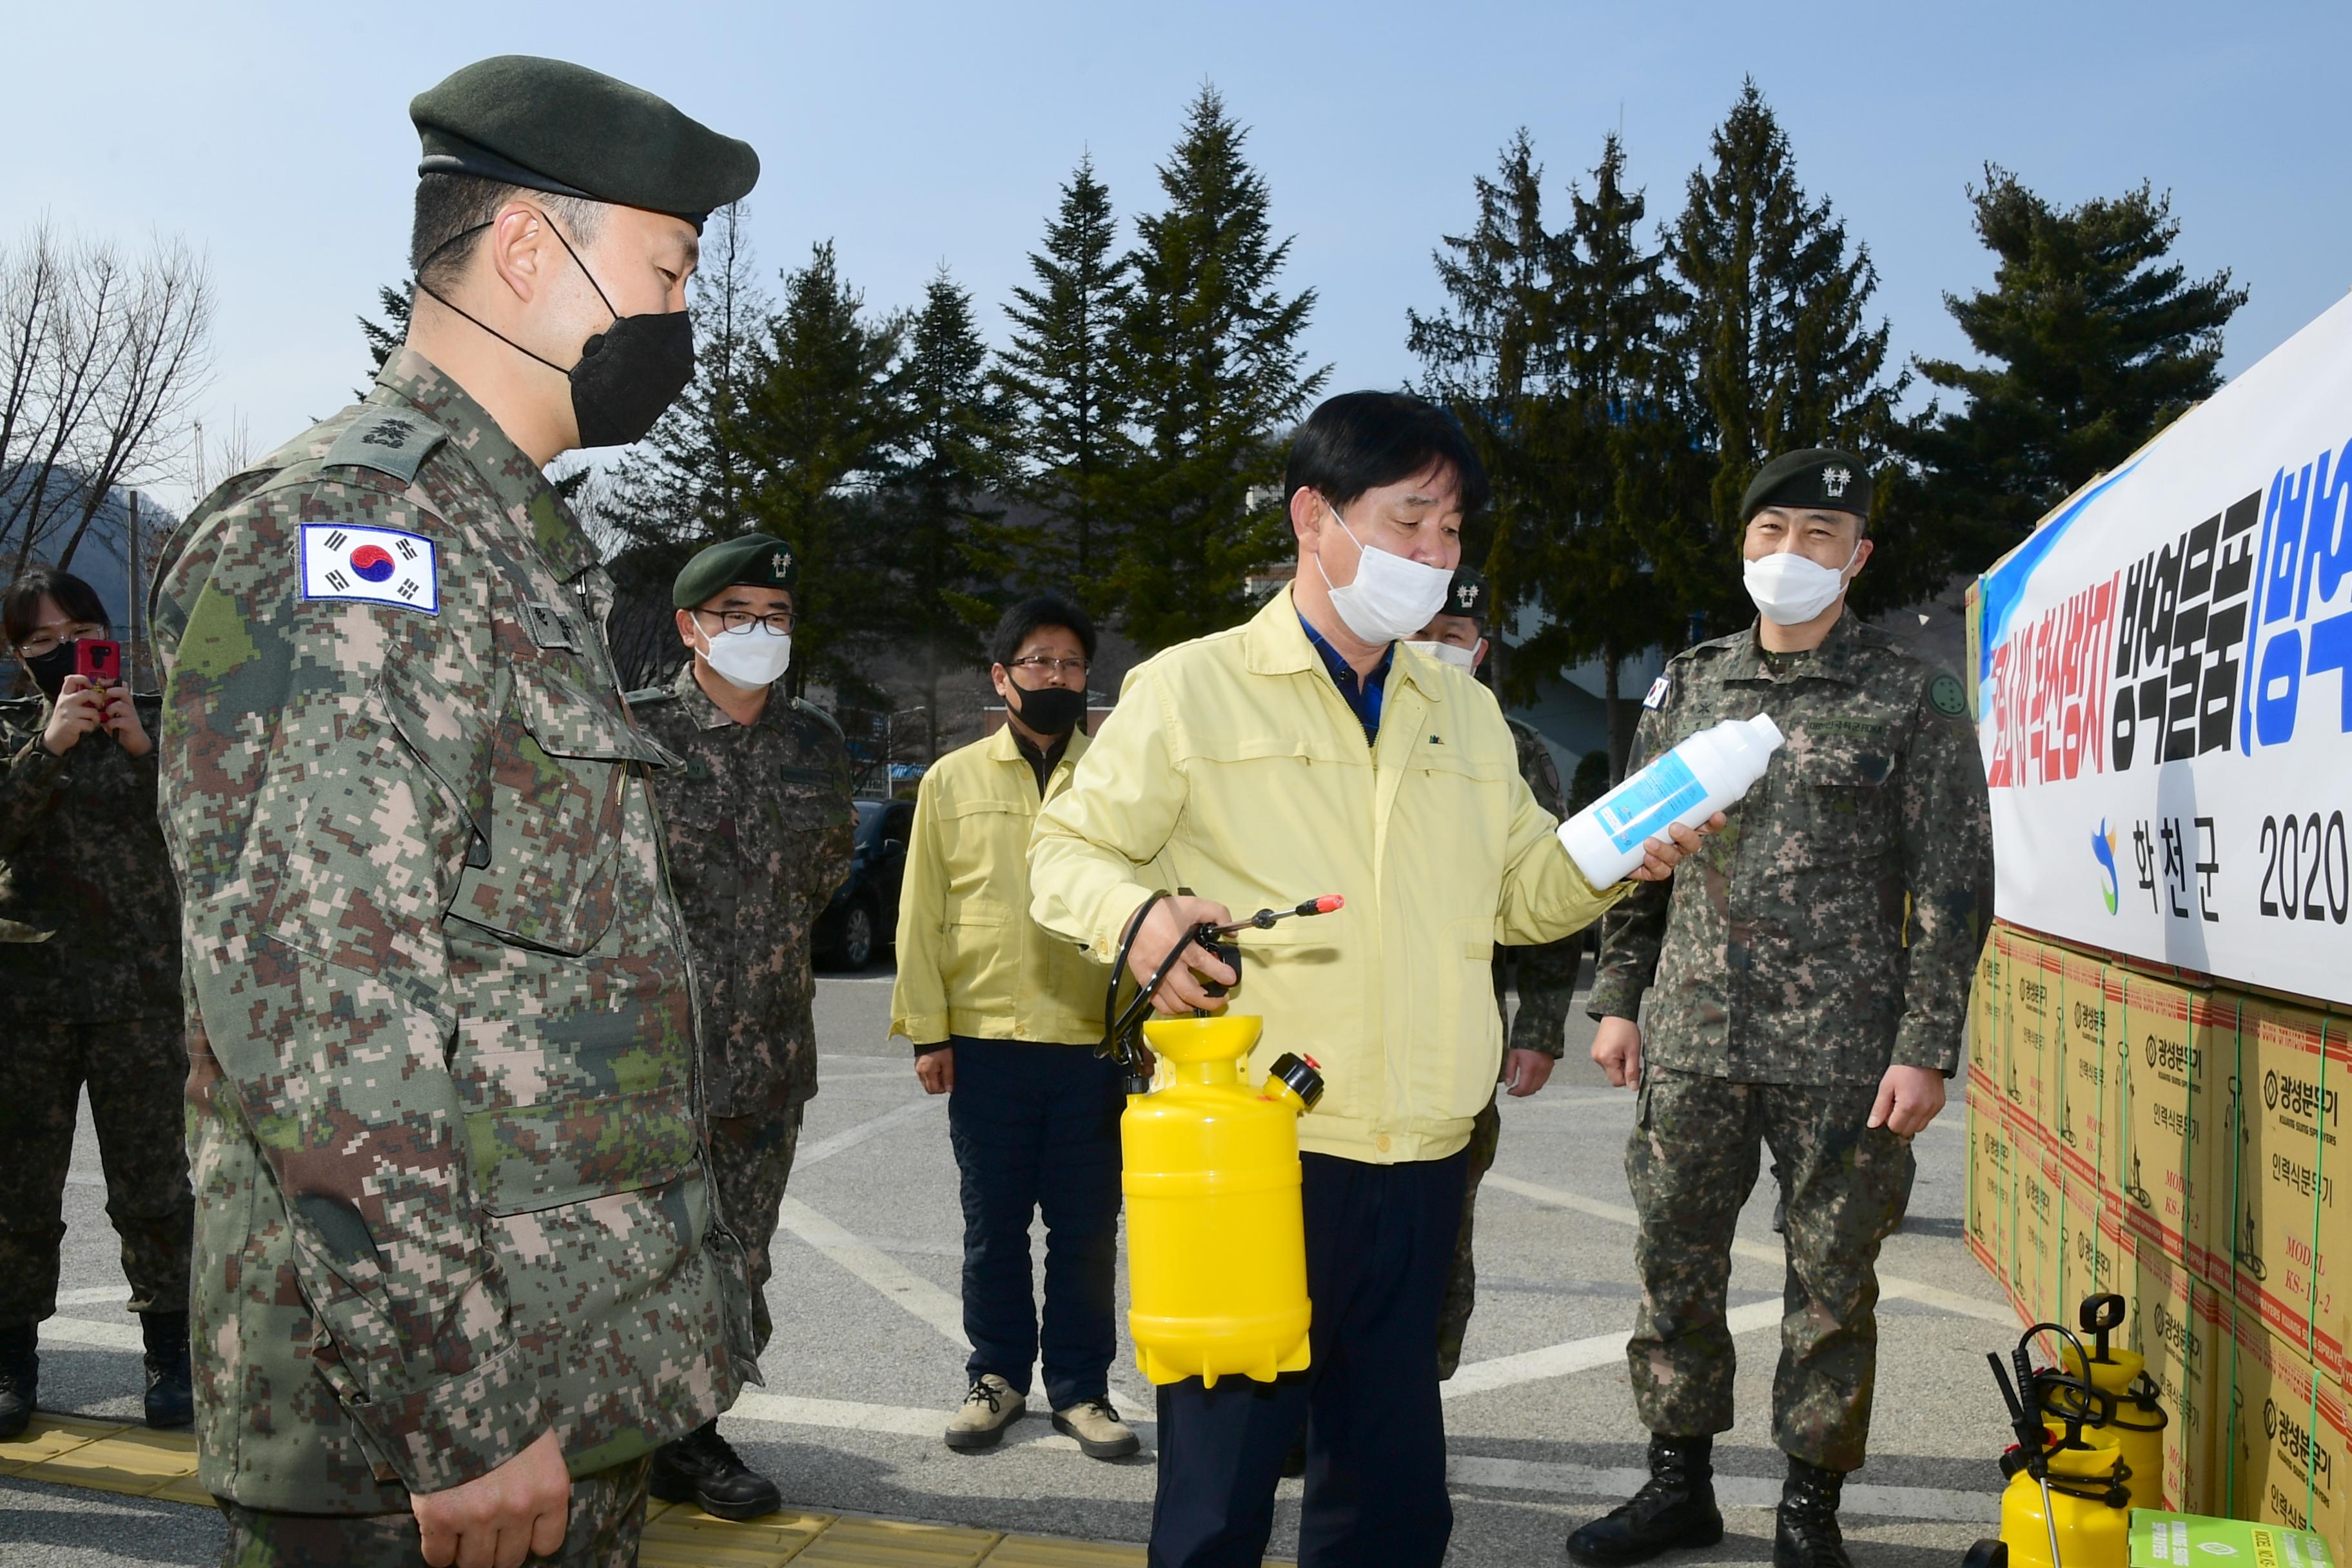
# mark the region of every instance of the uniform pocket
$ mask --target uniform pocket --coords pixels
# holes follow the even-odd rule
[[[630,762],[666,766],[677,760],[607,706],[558,674],[518,664],[510,707],[492,732],[488,798],[477,823],[478,842],[449,912],[462,920],[527,945],[566,955],[581,954],[595,945],[614,921],[623,804]]]

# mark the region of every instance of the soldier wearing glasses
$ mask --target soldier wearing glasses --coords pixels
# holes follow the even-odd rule
[[[712,544],[691,559],[674,583],[677,632],[692,657],[669,687],[629,694],[631,710],[652,736],[684,761],[654,775],[672,885],[686,921],[698,997],[709,1144],[723,1220],[744,1244],[750,1264],[756,1342],[763,1351],[772,1328],[764,1289],[772,1272],[770,1251],[807,1100],[816,1091],[810,941],[814,922],[850,868],[853,821],[847,761],[839,728],[819,710],[774,689],[789,667],[796,573],[792,546],[764,534]],[[649,1489],[664,1501],[693,1501],[720,1518],[752,1519],[782,1506],[775,1485],[751,1470],[717,1433],[715,1421],[657,1452]]]

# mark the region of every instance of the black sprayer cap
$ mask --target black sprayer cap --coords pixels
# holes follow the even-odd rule
[[[1286,1052],[1275,1059],[1269,1068],[1269,1077],[1286,1083],[1310,1110],[1318,1102],[1325,1087],[1323,1079],[1315,1066],[1295,1054]]]

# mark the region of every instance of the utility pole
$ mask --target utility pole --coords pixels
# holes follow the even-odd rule
[[[128,492],[126,537],[126,596],[130,654],[126,674],[128,687],[134,695],[141,689],[139,682],[141,664],[141,608],[142,597],[140,580],[141,495],[135,489]]]

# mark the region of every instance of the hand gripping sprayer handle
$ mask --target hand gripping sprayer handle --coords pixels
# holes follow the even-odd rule
[[[1281,920],[1335,912],[1344,907],[1344,897],[1336,894],[1313,897],[1287,909],[1263,909],[1244,920],[1224,923],[1203,921],[1191,928],[1154,969],[1149,979],[1121,1009],[1118,997],[1136,940],[1149,913],[1170,894],[1158,890],[1150,896],[1130,921],[1117,952],[1107,988],[1104,1014],[1106,1031],[1096,1053],[1115,1059],[1127,1073],[1129,1093],[1141,1093],[1148,1088],[1149,1075],[1144,1071],[1140,1028],[1152,999],[1188,948],[1197,945],[1213,953],[1239,973],[1239,945],[1218,941],[1249,929],[1266,930]],[[1213,984],[1212,994],[1225,994],[1225,986]]]

